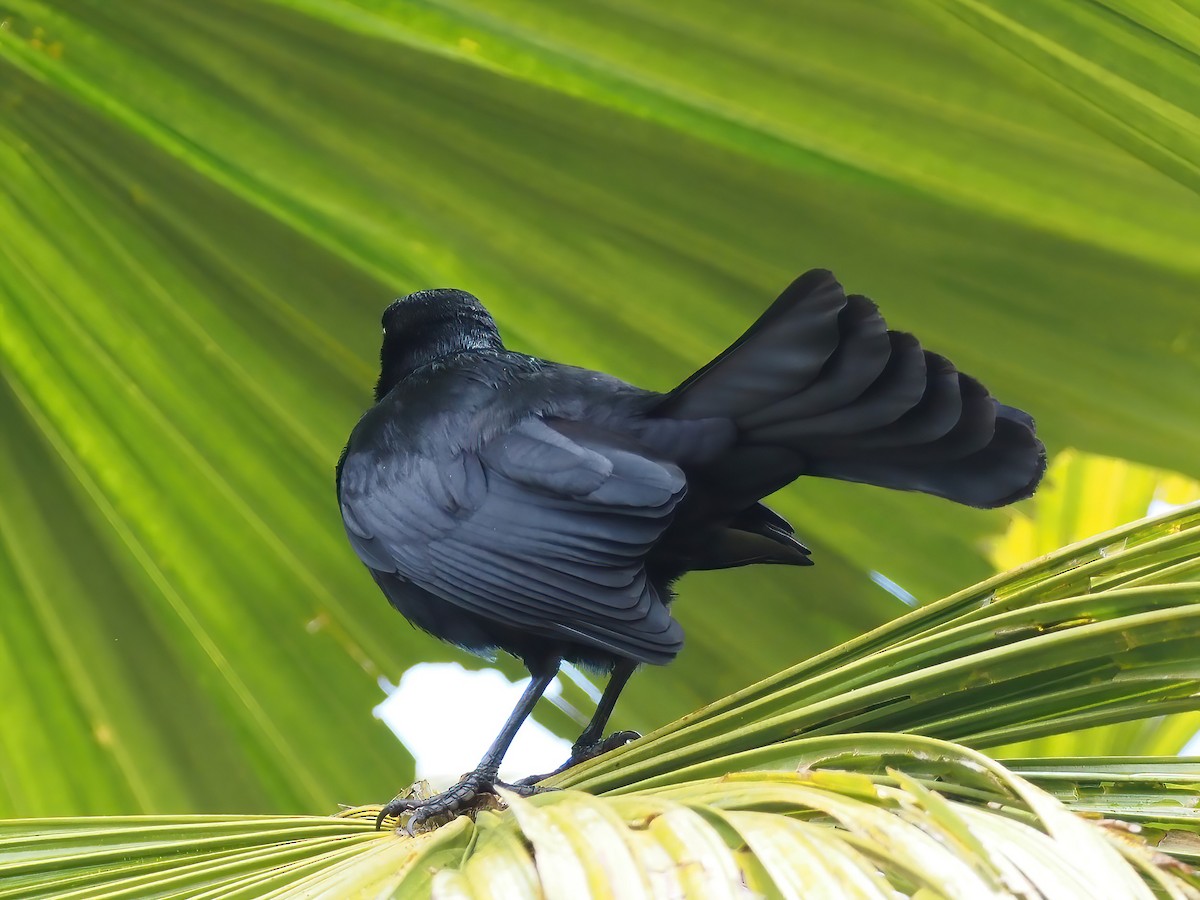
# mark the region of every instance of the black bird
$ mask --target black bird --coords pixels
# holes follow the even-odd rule
[[[349,541],[388,599],[414,626],[479,655],[501,649],[523,660],[533,679],[477,769],[447,791],[423,802],[394,799],[378,819],[410,809],[409,833],[428,818],[463,808],[494,786],[502,755],[565,659],[611,674],[592,722],[574,745],[568,766],[622,742],[630,732],[602,741],[603,731],[624,684],[640,663],[667,664],[681,651],[684,633],[669,612],[672,582],[688,571],[767,563],[807,566],[812,561],[788,522],[758,501],[804,474],[918,491],[975,507],[998,507],[1030,496],[1045,470],[1045,453],[1029,414],[995,401],[982,385],[906,333],[890,331],[869,298],[847,294],[829,271],[811,270],[794,281],[748,330],[722,354],[667,394],[637,388],[609,375],[508,351],[486,309],[469,293],[446,288],[413,293],[386,308],[376,401],[355,426],[337,467],[338,498]]]

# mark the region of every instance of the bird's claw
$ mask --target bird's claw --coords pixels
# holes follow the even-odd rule
[[[624,731],[616,732],[598,741],[583,746],[577,745],[572,747],[572,755],[567,767],[589,760],[634,741],[640,739],[641,735],[636,731],[626,730]]]
[[[532,788],[542,781],[566,771],[572,767],[625,745],[642,737],[638,732],[626,730],[614,733],[598,741],[583,745],[577,744],[572,747],[572,755],[565,763],[553,772],[526,777],[516,782],[514,786],[525,789]]]
[[[384,806],[377,817],[376,828],[380,829],[387,818],[396,817],[406,812],[411,813],[405,830],[410,837],[415,836],[417,828],[432,818],[458,812],[472,805],[481,795],[494,793],[495,776],[476,771],[469,774],[452,787],[430,798],[422,800],[409,797],[397,797]]]
[[[384,821],[388,818],[393,817],[398,817],[404,812],[412,808],[420,802],[414,799],[398,796],[390,801],[382,808],[377,816],[375,825],[377,830],[381,829]]]
[[[522,779],[513,783],[494,781],[494,786],[503,788],[521,797],[526,797],[555,789],[545,787],[541,787],[532,782],[527,779]],[[536,776],[539,778],[545,777],[543,776]]]

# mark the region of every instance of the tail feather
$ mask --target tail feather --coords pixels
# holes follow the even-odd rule
[[[861,432],[841,441],[831,436],[823,445],[828,452],[854,452],[877,448],[899,448],[924,445],[940,440],[970,423],[978,423],[981,417],[990,413],[992,405],[985,391],[972,379],[960,373],[944,358],[925,350],[926,385],[919,401],[891,423]],[[976,392],[986,400],[979,410],[972,404]],[[991,421],[987,421],[986,430],[990,436]]]
[[[789,445],[811,445],[824,439],[858,435],[890,425],[916,406],[925,394],[928,380],[924,354],[918,342],[910,335],[894,332],[889,334],[891,348],[887,364],[866,390],[835,408],[814,415],[790,418],[752,429],[756,440]]]
[[[738,417],[739,426],[749,429],[761,428],[773,423],[791,422],[838,410],[860,397],[876,382],[892,360],[894,342],[874,304],[866,298],[856,295],[847,298],[838,319],[838,340],[815,378],[803,385],[793,384],[791,391],[781,390],[782,398]],[[782,340],[775,340],[772,347],[758,346],[767,342],[765,334],[756,344],[760,364],[765,363],[765,356],[773,352],[785,358],[791,351]]]
[[[815,269],[799,277],[730,348],[662,399],[654,415],[678,419],[729,418],[738,429],[733,449],[705,469],[703,482],[726,497],[725,508],[742,508],[804,474],[929,493],[972,506],[987,507],[1008,504],[1031,494],[1045,470],[1045,450],[1036,435],[1033,419],[1020,410],[998,403],[978,381],[960,372],[944,357],[924,350],[913,335],[888,330],[875,305],[865,297],[846,294],[830,272]]]
[[[1029,428],[1014,419],[997,417],[993,437],[982,449],[962,457],[901,464],[882,456],[867,456],[857,459],[814,458],[807,474],[904,490],[921,491],[972,506],[984,508],[1003,506],[1030,496],[1046,469],[1045,453]],[[1035,441],[1038,450],[1030,450]]]
[[[828,273],[813,270],[797,278],[740,338],[720,355],[665,397],[656,414],[681,419],[697,419],[728,416],[732,410],[758,409],[794,394],[815,379],[840,342],[839,317],[846,299],[841,287]],[[795,310],[802,305],[805,315],[796,317]]]
[[[823,442],[819,449],[823,456],[857,457],[867,455],[884,456],[892,462],[924,463],[961,458],[984,448],[993,438],[999,406],[978,381],[955,370],[950,366],[950,372],[931,376],[921,401],[896,421],[888,425],[839,440],[833,439]],[[949,366],[945,358],[935,357]]]

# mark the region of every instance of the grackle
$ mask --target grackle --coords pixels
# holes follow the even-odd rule
[[[381,368],[373,405],[355,426],[336,469],[338,498],[349,542],[389,601],[417,628],[479,655],[501,649],[521,659],[533,676],[523,696],[477,768],[448,790],[428,800],[393,799],[378,819],[410,810],[409,833],[429,818],[465,809],[497,783],[498,766],[511,740],[565,660],[610,673],[602,699],[563,769],[637,736],[627,732],[602,738],[617,697],[638,664],[668,664],[681,650],[684,632],[670,614],[671,584],[685,572],[762,563],[809,565],[809,554],[787,522],[758,501],[804,474],[928,493],[974,507],[998,507],[1030,496],[1045,470],[1045,453],[1029,414],[994,400],[981,384],[904,332],[890,331],[869,298],[847,294],[829,271],[812,270],[796,279],[744,334],[723,353],[667,394],[641,389],[612,376],[508,351],[487,311],[473,295],[454,289],[424,290],[394,302],[384,311]]]

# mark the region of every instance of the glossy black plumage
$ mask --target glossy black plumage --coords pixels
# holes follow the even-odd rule
[[[681,650],[684,635],[668,611],[671,582],[686,571],[762,563],[802,565],[811,561],[789,524],[757,501],[804,474],[925,492],[979,507],[1002,505],[1030,495],[1045,469],[1045,456],[1029,415],[996,402],[980,384],[906,334],[889,331],[871,300],[846,294],[830,273],[815,269],[796,280],[732,347],[666,395],[644,390],[607,375],[507,351],[483,305],[460,290],[425,291],[398,301],[387,309],[376,405],[357,423],[338,467],[338,495],[349,541],[390,601],[416,626],[477,653],[505,650],[523,659],[535,676],[555,671],[563,658],[615,671],[615,692],[637,663],[666,664]],[[414,821],[455,808],[488,784],[507,744],[503,734],[481,765],[479,784],[420,809]],[[596,744],[605,723],[593,721],[572,759]]]

